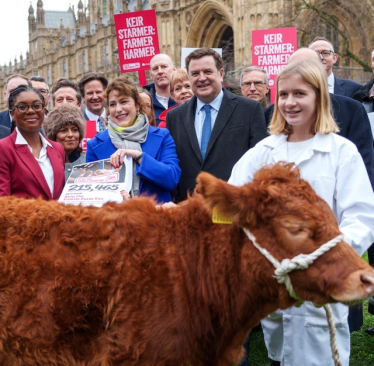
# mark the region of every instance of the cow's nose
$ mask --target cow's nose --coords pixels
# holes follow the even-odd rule
[[[374,274],[367,273],[363,273],[360,277],[362,284],[364,288],[367,292],[367,295],[370,296],[374,294]]]

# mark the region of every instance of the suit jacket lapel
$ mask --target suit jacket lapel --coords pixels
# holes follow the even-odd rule
[[[16,151],[20,158],[30,171],[45,193],[51,200],[52,198],[50,190],[43,173],[38,163],[35,158],[30,151],[27,145],[19,145],[15,144]],[[27,182],[24,183],[27,184]]]
[[[184,110],[181,110],[182,116],[184,115],[183,121],[187,134],[189,140],[193,150],[202,163],[202,159],[201,152],[196,133],[195,125],[194,123],[195,119],[196,103],[197,101],[195,95],[191,100],[191,101],[186,103],[184,106],[185,106]]]
[[[224,88],[224,93],[221,106],[219,110],[210,138],[209,142],[207,147],[206,156],[207,157],[214,144],[218,137],[229,120],[237,104],[237,102],[229,97],[227,92]]]

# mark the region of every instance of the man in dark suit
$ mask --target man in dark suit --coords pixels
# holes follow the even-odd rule
[[[107,88],[108,82],[104,74],[96,72],[90,72],[84,75],[83,75],[78,84],[78,85],[86,107],[83,113],[85,120],[91,120],[96,122],[96,131],[99,132],[105,131],[107,127],[105,104],[106,104],[106,99],[104,96],[105,89]]]
[[[186,65],[194,97],[189,101],[169,111],[167,115],[167,126],[175,142],[182,172],[178,187],[174,195],[174,200],[178,202],[187,198],[187,193],[194,190],[196,177],[200,171],[206,171],[224,180],[228,180],[234,165],[248,149],[267,136],[262,108],[260,103],[250,99],[235,95],[222,88],[222,84],[224,71],[222,58],[218,53],[209,48],[202,48],[194,51],[186,59]]]
[[[20,74],[13,74],[7,78],[5,84],[4,96],[4,100],[7,104],[10,93],[16,88],[21,85],[30,85],[31,87],[31,82],[24,76]],[[8,109],[0,113],[0,125],[4,126],[10,129],[12,124],[12,120]]]
[[[329,92],[336,95],[341,95],[346,96],[352,98],[354,93],[359,89],[363,86],[354,81],[347,79],[337,78],[333,73],[333,65],[338,61],[338,55],[334,51],[333,45],[326,38],[322,37],[317,37],[309,44],[309,48],[317,52],[320,56],[328,78]]]

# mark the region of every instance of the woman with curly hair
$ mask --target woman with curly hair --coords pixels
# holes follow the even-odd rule
[[[65,181],[67,180],[72,170],[73,166],[85,163],[86,157],[82,152],[80,144],[85,135],[85,120],[80,109],[73,105],[67,104],[63,104],[51,110],[44,122],[43,127],[46,136],[51,140],[61,143],[65,151]]]

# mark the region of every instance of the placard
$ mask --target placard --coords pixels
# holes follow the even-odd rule
[[[131,72],[149,69],[152,57],[160,53],[159,48],[156,15],[155,9],[147,10],[117,14],[114,15],[115,26],[120,64],[120,69],[122,73]]]
[[[130,193],[132,185],[133,167],[132,157],[124,156],[124,163],[118,168],[114,169],[110,163],[110,159],[101,160],[74,166],[61,195],[58,201],[67,204],[101,207],[105,202],[115,202],[120,203],[124,201],[120,192],[124,190]]]
[[[297,27],[290,27],[288,28],[280,28],[260,30],[256,30],[252,31],[252,65],[261,67],[266,70],[270,78],[269,87],[271,90],[271,102],[274,104],[276,84],[276,78],[279,72],[287,65],[288,59],[293,52],[297,49]]]
[[[97,132],[96,127],[96,121],[92,120],[94,121],[86,121],[86,130],[84,138],[83,137],[81,144],[83,154],[84,153],[86,153],[87,149],[87,142],[96,136]]]

